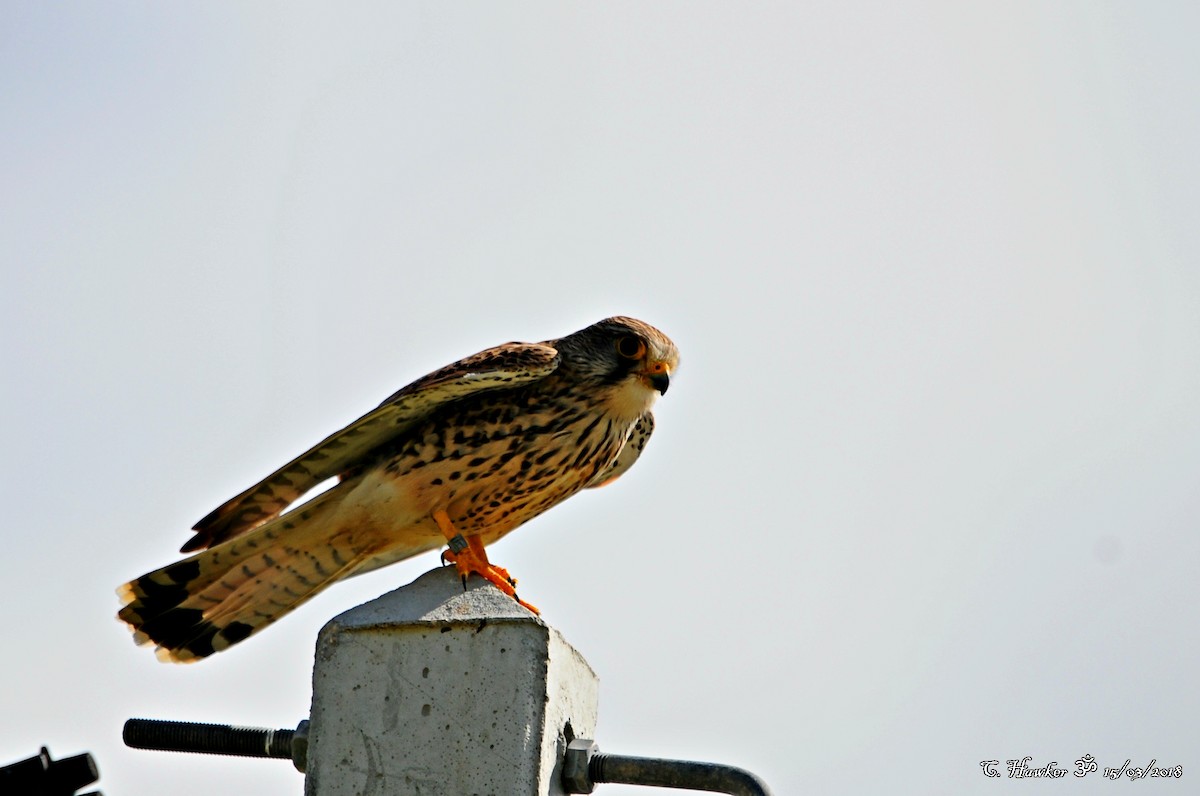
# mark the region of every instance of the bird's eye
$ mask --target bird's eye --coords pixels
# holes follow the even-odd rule
[[[626,335],[616,339],[615,346],[617,353],[622,357],[633,360],[642,358],[646,352],[646,344],[639,338],[632,335]]]

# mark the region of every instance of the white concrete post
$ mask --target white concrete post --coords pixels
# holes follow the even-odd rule
[[[319,634],[314,670],[305,791],[306,796],[432,795],[461,796],[542,796],[564,794],[558,780],[567,742],[573,737],[595,738],[598,680],[587,663],[556,631],[480,578],[471,578],[465,592],[452,566],[426,573],[412,583],[332,619]]]

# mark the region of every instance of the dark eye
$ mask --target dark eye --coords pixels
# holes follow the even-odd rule
[[[642,358],[646,352],[646,344],[639,338],[632,335],[625,335],[616,339],[615,346],[617,353],[622,357],[633,360]]]

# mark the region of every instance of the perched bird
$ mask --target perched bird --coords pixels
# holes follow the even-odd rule
[[[508,343],[477,353],[421,378],[392,395],[379,406],[210,513],[194,526],[195,534],[180,550],[194,555],[121,585],[119,618],[131,626],[137,644],[154,643],[159,659],[186,663],[225,649],[283,616],[337,580],[448,545],[442,559],[453,562],[465,582],[470,573],[480,575],[516,599],[515,578],[489,561],[484,547],[583,488],[600,486],[620,476],[639,456],[655,425],[650,409],[679,363],[674,343],[654,327],[629,317],[612,317],[562,338],[539,343]],[[312,488],[336,475],[338,484],[288,512],[281,512]]]

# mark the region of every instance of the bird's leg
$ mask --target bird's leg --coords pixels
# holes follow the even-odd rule
[[[470,551],[481,559],[495,573],[507,581],[511,586],[516,587],[517,581],[506,569],[490,563],[487,556],[484,546],[479,535],[471,535],[466,538]]]
[[[503,568],[491,565],[479,535],[475,534],[464,537],[453,525],[446,511],[438,508],[432,515],[439,528],[448,540],[449,549],[441,554],[443,561],[453,562],[465,588],[469,574],[478,574],[506,594],[513,597],[524,607],[536,614],[540,613],[536,607],[520,599],[517,595],[515,589],[516,580]]]

